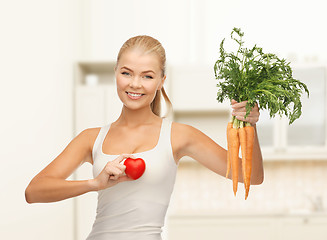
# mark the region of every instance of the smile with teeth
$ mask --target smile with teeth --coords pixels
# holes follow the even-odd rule
[[[127,92],[129,95],[134,96],[142,96],[144,94],[139,94]]]
[[[145,94],[140,94],[134,93],[126,92],[128,95],[134,99],[139,98]]]

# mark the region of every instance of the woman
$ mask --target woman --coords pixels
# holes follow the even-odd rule
[[[196,160],[219,175],[225,176],[227,165],[227,151],[195,127],[171,121],[167,118],[160,117],[160,98],[162,94],[166,102],[170,103],[163,87],[166,78],[165,71],[165,51],[157,40],[148,36],[137,36],[126,41],[119,52],[115,69],[118,96],[123,103],[121,114],[116,121],[100,128],[92,128],[86,129],[73,139],[59,156],[55,159],[33,179],[27,188],[25,194],[27,203],[42,202],[53,202],[77,196],[92,191],[98,191],[98,198],[97,215],[92,230],[87,239],[105,239],[126,240],[130,239],[155,240],[161,239],[161,231],[173,188],[179,159],[184,156],[188,156]],[[146,170],[140,179],[133,180],[125,175],[125,167],[123,163],[126,158],[143,158],[146,164]],[[257,136],[255,136],[251,184],[261,184],[263,180],[263,171],[262,158]],[[80,165],[86,162],[93,164],[93,173],[94,179],[78,181],[65,181]],[[238,103],[232,100],[233,115],[240,120],[244,120],[246,102]],[[246,120],[255,127],[259,117],[259,111],[256,105]],[[242,174],[239,174],[239,182],[243,182]]]

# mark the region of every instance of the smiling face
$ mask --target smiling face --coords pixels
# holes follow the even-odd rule
[[[132,109],[137,109],[147,107],[149,107],[155,97],[158,89],[159,91],[163,85],[165,79],[162,75],[162,71],[160,67],[159,57],[154,53],[149,53],[145,54],[142,50],[136,48],[125,51],[120,58],[115,71],[115,75],[117,84],[117,91],[118,95],[125,107]]]

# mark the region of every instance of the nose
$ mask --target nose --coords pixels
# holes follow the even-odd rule
[[[140,88],[142,87],[141,80],[138,76],[135,76],[131,78],[129,85],[131,88]]]

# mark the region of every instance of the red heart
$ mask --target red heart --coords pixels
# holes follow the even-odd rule
[[[135,180],[141,177],[143,174],[145,170],[145,163],[143,159],[141,158],[131,159],[133,158],[127,158],[124,163],[124,164],[126,167],[125,172],[127,176]]]

